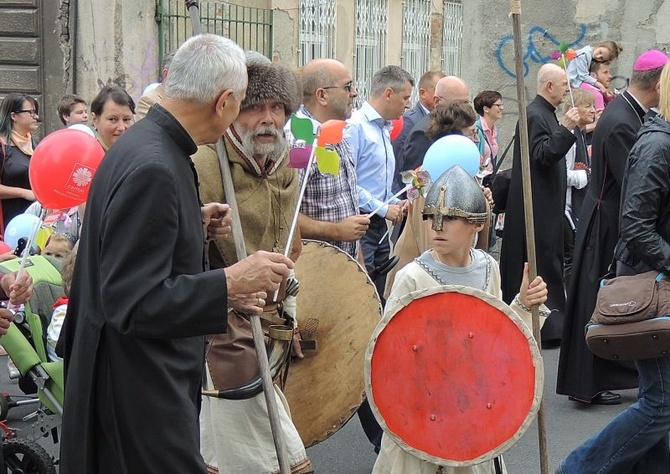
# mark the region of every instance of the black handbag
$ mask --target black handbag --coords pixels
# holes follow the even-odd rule
[[[599,357],[610,360],[630,360],[660,357],[667,355],[670,350],[670,283],[661,272],[651,271],[645,273],[629,276],[622,276],[603,281],[599,290],[593,314],[585,329],[585,339],[590,350]]]

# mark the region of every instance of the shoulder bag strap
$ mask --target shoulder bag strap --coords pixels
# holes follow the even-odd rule
[[[514,137],[512,137],[512,138],[508,144],[505,148],[501,157],[496,163],[491,175],[491,180],[495,177],[504,161],[508,153],[508,152],[514,141]]]

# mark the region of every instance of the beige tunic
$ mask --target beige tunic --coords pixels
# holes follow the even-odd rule
[[[374,466],[373,474],[495,474],[494,461],[489,461],[469,467],[451,467],[441,466],[422,460],[406,451],[395,443],[390,437],[384,434],[381,445],[381,449]],[[393,314],[399,310],[398,306],[403,306],[402,298],[413,291],[442,286],[416,263],[412,261],[397,273],[394,283],[387,301],[385,315]],[[489,283],[485,291],[498,299],[502,299],[499,267],[493,258],[487,254],[491,267]],[[514,302],[510,306],[521,318],[528,327],[532,329],[531,320],[531,314]],[[503,461],[503,473],[507,473]]]
[[[268,161],[262,169],[253,158],[245,156],[238,138],[230,128],[226,133],[225,141],[247,252],[252,253],[259,250],[284,252],[292,218],[297,203],[298,183],[296,170],[286,167],[288,151],[276,161]],[[204,397],[200,419],[201,441],[201,451],[210,472],[233,473],[243,472],[256,473],[276,473],[279,468],[264,395],[261,393],[247,400],[232,400]],[[193,159],[198,175],[202,203],[213,202],[225,202],[220,165],[214,146],[199,147]],[[288,456],[293,472],[298,472],[310,464],[301,439],[291,419],[287,404],[280,390],[276,388],[276,396],[281,424],[287,444]],[[233,236],[215,241],[210,247],[210,262],[213,268],[225,267],[237,261]],[[295,260],[300,252],[299,232],[297,232],[290,258]],[[214,388],[208,364],[206,388]]]

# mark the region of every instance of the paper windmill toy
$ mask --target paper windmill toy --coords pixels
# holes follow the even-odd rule
[[[559,66],[561,66],[565,71],[567,76],[567,70],[568,62],[576,58],[577,54],[575,50],[568,47],[568,45],[565,41],[561,41],[559,45],[559,50],[553,51],[550,55],[551,58],[558,61]],[[574,107],[574,101],[572,93],[572,89],[570,87],[569,93],[572,106]]]
[[[291,117],[290,129],[296,140],[296,146],[291,149],[289,166],[295,168],[305,168],[309,166],[312,160],[316,159],[318,169],[322,173],[337,176],[339,172],[340,160],[339,156],[332,146],[341,142],[346,122],[339,120],[330,120],[320,125],[315,132],[312,121],[306,118],[299,118],[294,113]]]
[[[419,168],[415,170],[405,171],[401,173],[403,183],[406,184],[407,193],[407,197],[410,202],[412,202],[421,195],[425,197],[431,182],[429,173],[426,171]]]

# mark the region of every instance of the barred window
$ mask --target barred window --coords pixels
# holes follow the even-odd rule
[[[402,66],[411,74],[415,81],[415,85],[418,85],[419,78],[429,69],[430,41],[430,0],[404,0],[403,29]],[[414,104],[418,99],[418,87],[414,87],[412,93],[411,100]]]
[[[316,58],[335,58],[335,31],[336,15],[335,0],[300,0],[300,30],[299,37],[300,45],[299,64],[301,66]]]
[[[442,70],[446,74],[460,76],[461,72],[461,61],[463,28],[463,23],[462,4],[456,2],[444,1],[443,38]]]
[[[356,31],[354,68],[355,74],[355,84],[359,94],[359,103],[368,99],[373,73],[385,65],[387,18],[387,0],[356,0]]]

